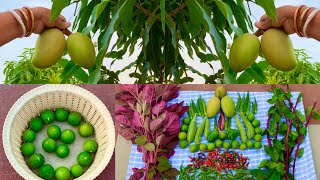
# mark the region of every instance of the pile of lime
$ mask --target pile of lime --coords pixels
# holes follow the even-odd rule
[[[98,148],[98,144],[94,138],[94,127],[90,123],[83,120],[81,114],[77,112],[68,112],[68,110],[64,108],[59,108],[54,111],[47,109],[41,112],[39,117],[32,118],[27,129],[22,134],[22,144],[20,148],[22,154],[25,158],[28,166],[40,177],[44,179],[50,179],[65,180],[80,177],[92,163]],[[69,156],[70,152],[69,146],[73,143],[77,141],[75,132],[70,129],[66,129],[62,130],[58,123],[65,123],[77,128],[79,134],[82,138],[86,138],[82,146],[83,151],[77,155],[77,162],[70,167],[60,166],[55,169],[52,165],[45,163],[45,158],[43,154],[39,153],[39,148],[37,152],[35,144],[36,134],[45,129],[47,136],[42,142],[42,149],[47,153],[53,153],[59,158],[63,159]],[[56,120],[57,124],[54,124]]]

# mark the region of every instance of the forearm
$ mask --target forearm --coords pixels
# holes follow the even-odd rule
[[[4,13],[0,13],[0,46],[1,46],[17,38],[22,36],[23,32],[22,28],[18,21],[15,19],[13,15],[8,12],[2,12]],[[18,12],[17,13],[20,15]]]
[[[309,24],[306,31],[306,35],[311,38],[313,38],[319,41],[320,41],[320,12],[317,13],[317,14]],[[309,15],[311,12],[311,10],[309,10],[307,15]]]

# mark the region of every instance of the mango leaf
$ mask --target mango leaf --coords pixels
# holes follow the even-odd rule
[[[276,20],[277,20],[276,8],[275,5],[274,0],[256,0],[256,3],[264,9],[266,13],[271,19]]]
[[[231,9],[228,4],[225,3],[220,0],[215,0],[215,2],[219,9],[227,20],[229,24],[229,25],[234,32],[235,32],[236,36],[240,36],[244,33],[243,32],[240,28],[234,26],[233,18],[233,14]]]
[[[122,14],[123,10],[129,6],[130,8],[130,4],[134,4],[136,2],[134,1],[126,0],[120,7],[116,12],[111,21],[106,31],[105,31],[101,40],[102,44],[103,44],[97,56],[96,61],[96,68],[91,70],[88,81],[88,83],[92,83],[94,84],[98,83],[101,77],[101,71],[100,69],[102,65],[103,61],[104,58],[109,46],[111,37],[116,28],[116,24],[118,21],[120,17],[120,14]]]
[[[153,14],[154,15],[152,15],[147,19],[146,23],[145,27],[146,25],[146,28],[144,36],[144,46],[148,46],[147,45],[149,42],[149,33],[151,29],[151,28],[155,22],[158,16]]]
[[[86,26],[87,28],[87,25],[91,16],[91,14],[97,2],[96,1],[92,1],[88,4],[89,5],[84,8],[83,13],[79,14],[80,18],[78,25],[77,32],[82,32],[82,31]]]
[[[69,5],[70,4],[70,0],[53,0],[53,3],[50,14],[50,22],[51,22],[57,19],[61,13],[63,9]]]
[[[81,68],[79,69],[72,75],[76,78],[84,83],[87,83],[88,81],[88,74]],[[64,71],[66,70],[66,66],[68,66],[69,65],[69,67],[67,68],[72,68],[70,67],[71,64],[71,67],[74,63],[71,61],[65,60],[67,59],[62,59],[57,62],[64,67]],[[68,64],[70,63],[68,62],[71,62],[70,65]],[[67,72],[62,72],[65,73]]]
[[[255,80],[260,83],[265,83],[266,81],[266,76],[265,78],[263,70],[267,68],[270,65],[265,61],[260,61],[259,63],[255,63],[249,68],[242,73],[237,79],[239,84],[249,84],[252,80],[256,79]],[[258,77],[255,77],[256,76]]]
[[[62,79],[60,83],[63,84],[67,82],[67,80],[69,80],[80,68],[81,70],[81,67],[75,64],[63,75],[61,75]]]
[[[175,49],[177,49],[177,44],[178,44],[176,32],[175,29],[175,25],[176,27],[175,23],[171,17],[167,14],[166,15],[166,22],[165,22],[167,25],[171,33],[172,39],[172,44]]]
[[[206,24],[209,28],[209,34],[210,34],[215,47],[217,53],[220,59],[222,66],[224,70],[224,80],[226,84],[231,83],[237,83],[235,76],[233,75],[229,72],[230,66],[228,59],[224,50],[222,49],[226,49],[226,45],[225,47],[223,40],[221,38],[219,33],[215,27],[210,17],[206,12],[205,10],[197,0],[193,1],[191,0],[187,0],[188,6],[194,6],[198,8],[198,17],[203,19],[207,24]]]
[[[20,83],[22,84],[54,84],[49,80],[44,80],[38,79],[40,80],[33,80]]]
[[[165,29],[166,17],[165,2],[165,0],[160,0],[160,4],[161,16],[162,29],[165,34]]]
[[[82,30],[82,33],[86,35],[90,33],[95,25],[97,20],[98,20],[99,17],[102,13],[107,5],[109,1],[110,0],[106,0],[96,5],[93,10],[91,16],[91,21],[90,19],[91,25],[87,27]]]
[[[226,3],[228,3],[234,15],[234,17],[237,23],[238,27],[240,27],[242,29],[243,33],[248,33],[248,31],[245,19],[246,19],[246,18],[241,11],[241,7],[236,4],[233,0],[227,0]]]

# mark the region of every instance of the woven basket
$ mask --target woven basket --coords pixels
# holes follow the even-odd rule
[[[77,179],[82,179],[87,180],[96,178],[105,168],[108,164],[113,154],[115,143],[115,132],[112,118],[106,106],[94,95],[90,92],[80,87],[72,85],[45,85],[36,88],[28,92],[17,100],[15,104],[11,108],[6,118],[3,129],[3,145],[7,158],[15,170],[25,179],[40,179],[37,175],[32,172],[27,165],[20,151],[22,132],[26,129],[31,118],[38,116],[45,109],[49,109],[54,110],[59,107],[64,107],[71,111],[76,111],[82,114],[82,116],[94,126],[95,132],[95,138],[99,145],[94,161],[88,170],[81,176]]]

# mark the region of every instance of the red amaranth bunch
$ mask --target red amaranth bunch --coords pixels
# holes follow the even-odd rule
[[[133,174],[130,178],[130,180],[151,179],[155,180],[162,179],[171,179],[178,175],[180,172],[172,167],[168,159],[175,154],[174,149],[178,142],[178,136],[180,128],[180,117],[190,108],[187,106],[183,106],[183,102],[178,103],[168,106],[167,102],[177,97],[179,88],[175,85],[120,85],[120,92],[115,95],[119,103],[116,107],[115,120],[118,125],[118,133],[128,140],[129,140],[138,145],[137,148],[139,152],[143,153],[143,160],[146,166],[143,169],[133,168]]]

